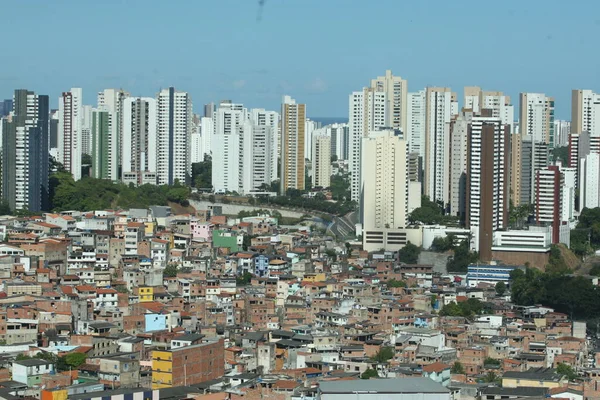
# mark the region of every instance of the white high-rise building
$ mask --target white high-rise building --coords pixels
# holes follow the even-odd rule
[[[384,76],[377,77],[371,81],[371,87],[377,91],[382,91],[386,93],[387,111],[388,109],[386,127],[401,130],[406,137],[408,122],[407,118],[408,106],[408,88],[407,81],[398,76],[394,76],[391,70],[387,70]]]
[[[407,175],[407,148],[406,141],[399,136],[399,131],[389,130],[382,130],[372,132],[362,140],[362,156],[363,154],[361,189],[363,201],[361,205],[363,218],[363,230],[378,229],[397,229],[406,227],[408,223],[408,194],[409,181]]]
[[[521,137],[530,136],[534,143],[543,143],[548,144],[551,150],[554,146],[554,99],[541,93],[520,93],[520,112],[519,125]]]
[[[123,121],[122,134],[122,180],[127,183],[143,184],[147,183],[156,184],[157,162],[157,103],[156,99],[147,97],[129,97],[123,100],[123,115],[121,119]]]
[[[349,156],[349,128],[348,124],[340,124],[336,123],[326,127],[328,134],[331,138],[331,146],[332,150],[331,155],[336,156],[338,160],[347,160]]]
[[[561,147],[568,146],[569,142],[569,135],[571,131],[571,125],[570,121],[560,120],[554,120],[554,136],[555,134],[554,142],[556,147]],[[564,162],[568,162],[568,160],[563,160]]]
[[[235,192],[245,194],[258,190],[265,184],[270,184],[276,176],[277,161],[273,159],[277,154],[272,147],[278,140],[273,137],[277,135],[278,113],[259,109],[248,111],[240,104],[226,102],[220,104],[219,108],[213,113],[215,133],[211,140],[213,165],[220,168],[212,168],[212,180],[215,191],[220,192]]]
[[[253,122],[246,122],[247,127],[244,130],[243,134],[244,148],[242,169],[243,173],[242,191],[245,194],[259,190],[264,185],[268,185],[272,182],[273,168],[277,168],[276,162],[273,162],[272,157],[274,153],[271,147],[274,141],[273,137],[276,133],[272,125],[258,125]]]
[[[83,105],[81,108],[82,121],[81,124],[81,142],[82,154],[91,155],[91,144],[92,136],[91,138],[92,118],[92,111],[93,107],[89,105]]]
[[[123,122],[124,112],[123,108],[124,104],[124,100],[130,96],[130,94],[122,89],[106,89],[97,93],[97,108],[100,110],[104,110],[109,112],[109,124],[111,132],[116,132],[117,138],[117,155],[112,156],[119,167],[122,163],[123,153],[123,130],[124,120]]]
[[[464,87],[464,109],[471,109],[474,113],[478,113],[484,109],[491,110],[491,116],[495,118],[500,118],[504,125],[514,125],[514,108],[510,101],[510,97],[505,95],[501,92],[487,91],[483,91],[478,87]]]
[[[251,135],[251,125],[247,125],[248,119],[248,113],[242,104],[236,104],[229,102],[222,102],[213,114],[213,120],[214,134],[211,140],[213,169],[212,167],[212,181],[215,192],[243,192],[244,180],[243,159],[245,150],[249,150],[247,156],[251,157],[251,150],[246,148],[248,144],[243,142],[243,134],[245,129]]]
[[[450,184],[450,214],[464,218],[466,210],[466,192],[468,159],[468,150],[469,126],[473,117],[473,113],[469,111],[463,111],[463,113],[459,114],[450,124]]]
[[[426,136],[425,132],[426,120],[426,90],[422,90],[417,92],[408,93],[407,104],[407,133],[406,137],[409,145],[409,153],[416,153],[423,159],[425,156],[425,140]]]
[[[251,109],[251,120],[255,126],[268,126],[272,129],[270,133],[271,139],[270,148],[271,152],[270,157],[270,175],[269,179],[271,183],[279,178],[277,174],[279,153],[280,146],[279,141],[279,113],[275,111],[269,111],[262,109]]]
[[[410,239],[411,229],[406,229],[411,204],[415,207],[420,207],[421,187],[419,182],[411,182],[408,176],[408,147],[399,130],[384,129],[379,131],[374,131],[362,139],[362,148],[361,207],[363,238],[363,247],[369,251],[377,250],[383,248],[387,250],[397,250],[405,246]]]
[[[566,162],[557,161],[556,164],[558,166],[563,177],[563,192],[562,196],[563,200],[561,215],[562,213],[562,221],[570,221],[574,219],[575,205],[576,182],[577,176],[577,167],[567,167]]]
[[[449,203],[449,181],[450,161],[449,150],[450,144],[449,125],[452,117],[457,108],[456,103],[456,95],[448,88],[427,88],[426,97],[425,146],[424,173],[424,193],[429,196],[430,200],[443,202],[444,206]]]
[[[350,141],[349,148],[349,168],[351,175],[351,199],[360,203],[361,181],[361,141],[370,132],[385,127],[387,120],[386,93],[383,91],[378,91],[372,88],[365,88],[361,91],[353,92],[349,98],[349,137]]]
[[[190,150],[190,138],[193,128],[192,100],[187,92],[177,91],[172,87],[158,92],[157,99],[157,179],[159,185],[167,184],[172,185],[177,180],[182,184],[188,183],[191,173]]]
[[[73,88],[68,92],[63,92],[59,99],[59,117],[57,141],[58,143],[57,151],[58,161],[62,163],[66,171],[70,172],[75,180],[81,179],[82,139],[82,88]]]
[[[313,136],[312,143],[313,148],[312,149],[313,158],[312,163],[312,186],[326,188],[330,186],[331,170],[331,137],[326,134],[326,130],[322,130],[325,131],[321,133],[315,132]]]
[[[202,117],[200,121],[201,146],[202,160],[204,157],[204,155],[212,155],[212,139],[215,132],[214,129],[214,122],[212,116],[210,117]]]
[[[318,128],[318,124],[314,121],[307,118],[305,122],[305,131],[304,152],[304,156],[306,160],[312,161],[312,144],[313,134]]]
[[[577,133],[588,132],[591,137],[600,137],[600,94],[596,93],[591,90],[576,90],[578,89],[572,91],[572,105],[571,128],[571,133]]]
[[[587,208],[593,208],[600,207],[600,153],[588,153],[583,159],[582,157],[579,164],[580,168],[579,176],[580,192],[580,209]]]
[[[204,159],[203,142],[201,130],[201,126],[199,125],[196,130],[191,136],[191,153],[190,158],[192,164],[202,162]]]

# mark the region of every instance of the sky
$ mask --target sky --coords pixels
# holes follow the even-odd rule
[[[248,106],[278,110],[284,93],[307,105],[307,115],[315,117],[348,117],[348,94],[369,85],[370,79],[383,74],[388,69],[408,80],[409,91],[416,91],[428,86],[450,86],[458,95],[462,105],[463,86],[479,86],[486,90],[502,91],[511,96],[517,116],[519,92],[542,92],[556,98],[556,118],[570,119],[571,90],[576,88],[600,91],[600,56],[597,39],[600,28],[600,2],[596,0],[506,0],[502,1],[446,0],[261,0],[226,0],[103,0],[25,0],[1,2],[0,7],[1,66],[0,73],[0,98],[11,98],[15,88],[24,88],[50,96],[51,106],[56,107],[60,93],[72,87],[82,87],[86,104],[96,105],[96,93],[105,88],[122,88],[137,96],[154,96],[162,88],[171,86],[191,93],[195,112],[201,113],[204,103],[228,99]]]

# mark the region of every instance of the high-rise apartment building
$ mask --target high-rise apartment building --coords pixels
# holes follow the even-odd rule
[[[122,144],[123,142],[124,112],[123,108],[125,99],[131,95],[122,89],[106,89],[97,93],[97,109],[109,112],[109,128],[112,132],[116,132],[117,138],[117,154],[112,157],[119,167],[120,168],[122,162],[124,146]],[[117,179],[121,178],[117,175]]]
[[[350,95],[349,102],[349,168],[351,176],[351,199],[360,203],[361,183],[361,140],[370,133],[369,132],[378,130],[385,127],[387,120],[386,93],[383,91],[378,91],[372,88],[365,88],[361,91],[354,92]]]
[[[159,185],[168,184],[173,185],[177,180],[182,184],[188,183],[191,176],[190,149],[190,136],[193,131],[192,116],[192,100],[188,93],[170,88],[159,91],[157,98],[157,180]]]
[[[91,176],[95,178],[117,180],[117,166],[115,160],[117,153],[117,132],[112,129],[110,112],[106,110],[93,109],[92,113],[91,154],[92,161]]]
[[[600,207],[600,153],[594,153],[590,153],[580,159],[579,172],[579,186],[580,190],[579,205],[579,209]]]
[[[490,91],[483,91],[478,87],[464,87],[464,109],[471,109],[474,113],[478,113],[485,109],[490,111],[492,117],[501,119],[503,125],[514,125],[514,108],[511,103],[509,96],[505,96],[502,92]]]
[[[569,140],[569,136],[571,129],[571,125],[570,121],[560,120],[554,120],[554,133],[555,137],[554,139],[555,147],[561,147],[568,146]],[[568,160],[561,160],[565,162],[568,162]]]
[[[540,93],[520,93],[520,102],[519,126],[521,137],[529,136],[534,143],[544,143],[548,145],[550,149],[554,149],[554,98],[545,95]]]
[[[560,230],[562,223],[563,191],[564,181],[559,166],[552,165],[543,169],[539,169],[536,174],[536,189],[535,215],[536,223],[540,225],[548,225],[552,226],[552,243],[556,244],[560,242]]]
[[[276,181],[279,178],[277,172],[278,171],[280,146],[279,141],[279,113],[275,111],[270,111],[262,109],[253,109],[250,111],[252,123],[256,126],[266,126],[270,127],[271,142],[269,146],[270,150],[271,150],[270,159],[271,164],[269,168],[270,170],[270,182]]]
[[[83,154],[91,155],[91,145],[92,135],[91,131],[92,125],[92,112],[93,108],[89,105],[82,105],[81,110],[81,150]]]
[[[277,140],[278,113],[259,109],[248,111],[243,105],[227,102],[220,105],[213,115],[214,127],[214,134],[211,140],[213,164],[220,167],[212,169],[212,183],[216,192],[235,192],[245,194],[258,190],[264,185],[268,185],[277,177],[277,161],[273,159],[277,154],[273,147]]]
[[[304,158],[309,161],[312,161],[312,142],[313,134],[316,130],[320,128],[320,124],[315,121],[311,120],[307,118],[305,122],[305,128],[304,133],[305,137],[304,146]]]
[[[13,108],[13,100],[11,99],[5,99],[7,100],[0,101],[0,118],[3,117],[7,116],[12,112]]]
[[[285,194],[288,189],[292,189],[305,190],[305,157],[304,153],[305,137],[306,108],[304,104],[297,104],[295,100],[288,96],[284,96],[282,105],[281,122],[281,171],[280,190],[281,194]]]
[[[202,159],[204,159],[204,156],[212,154],[212,139],[215,132],[214,127],[214,121],[212,117],[203,117],[200,121],[201,146]]]
[[[349,156],[349,128],[348,124],[336,124],[338,123],[327,126],[326,128],[331,138],[331,157],[335,156],[339,160],[347,160]]]
[[[145,184],[156,184],[157,180],[157,99],[146,97],[128,97],[123,100],[122,110],[123,116],[119,119],[123,121],[122,134],[122,157],[121,161],[122,179],[124,183]]]
[[[450,142],[449,126],[451,119],[457,112],[456,94],[451,92],[450,88],[439,88],[429,87],[426,92],[425,156],[424,163],[424,193],[433,201],[440,201],[446,206],[449,202],[449,184],[450,158],[449,154]]]
[[[48,209],[49,145],[49,97],[22,89],[14,92],[12,115],[2,120],[2,198],[7,201],[12,211],[26,209],[37,212]]]
[[[422,90],[417,92],[408,93],[407,102],[407,129],[406,136],[409,146],[409,153],[417,153],[422,160],[425,156],[425,142],[426,110],[426,90]]]
[[[408,88],[407,81],[398,76],[394,76],[391,70],[387,70],[385,76],[381,76],[371,80],[371,87],[377,91],[381,91],[386,93],[386,98],[387,118],[385,125],[386,127],[401,130],[404,135],[406,135],[408,123],[407,117],[408,105]]]
[[[590,90],[584,90],[576,89],[572,91],[572,105],[570,129],[571,133],[577,133],[588,132],[591,137],[600,137],[600,95]]]
[[[82,88],[73,88],[67,92],[63,92],[59,99],[58,145],[57,152],[58,162],[62,163],[66,171],[71,173],[75,181],[81,179],[82,139]]]
[[[549,167],[549,145],[546,143],[533,141],[528,135],[514,140],[520,140],[520,153],[516,154],[512,153],[513,159],[518,158],[519,166],[518,170],[513,170],[513,175],[519,172],[519,185],[516,192],[519,196],[518,201],[515,205],[528,204],[535,204],[535,179],[537,171]]]
[[[490,262],[492,258],[491,250],[493,239],[493,232],[507,227],[508,223],[509,198],[509,169],[510,129],[509,125],[503,125],[500,118],[488,117],[489,113],[483,112],[484,116],[473,117],[468,136],[468,152],[466,217],[467,226],[472,232],[472,250],[479,251],[481,260]]]
[[[322,134],[314,133],[312,141],[312,152],[313,156],[312,163],[312,187],[318,187],[327,188],[330,186],[331,170],[331,137],[324,133]]]
[[[473,117],[473,112],[465,110],[453,119],[450,125],[450,149],[449,156],[450,174],[449,178],[450,190],[450,215],[459,216],[461,221],[464,221],[466,209],[467,159],[468,161],[468,142],[469,126]]]
[[[213,114],[213,120],[214,134],[211,141],[213,165],[220,167],[212,169],[212,183],[216,192],[243,192],[244,168],[243,160],[245,149],[248,153],[247,157],[251,157],[251,144],[245,147],[244,138],[244,130],[251,136],[251,124],[248,123],[248,113],[242,104],[236,104],[229,102],[222,102]]]
[[[408,223],[409,203],[414,203],[411,197],[417,196],[420,200],[420,185],[417,181],[415,186],[411,185],[408,175],[408,149],[406,141],[401,135],[399,130],[384,129],[379,131],[373,131],[366,137],[362,139],[362,164],[361,213],[363,221],[363,242],[366,249],[376,249],[383,248],[387,250],[398,249],[404,246],[408,240],[406,227]]]

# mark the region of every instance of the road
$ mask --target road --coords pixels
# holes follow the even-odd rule
[[[355,226],[354,221],[357,217],[356,212],[352,212],[342,217],[333,217],[333,220],[328,229],[333,235],[339,238],[343,239],[354,236],[355,232]]]

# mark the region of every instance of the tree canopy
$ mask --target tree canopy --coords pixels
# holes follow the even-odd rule
[[[420,247],[413,244],[409,241],[403,248],[398,251],[399,261],[408,264],[417,264],[419,255],[421,251]]]
[[[159,186],[147,184],[139,186],[127,185],[106,180],[86,177],[74,182],[71,174],[66,172],[57,172],[51,175],[50,182],[51,209],[56,211],[75,210],[82,211],[121,207],[126,208],[146,208],[152,205],[167,205],[169,201],[188,206],[189,188],[178,183],[170,186],[166,185]]]
[[[528,268],[524,271],[518,269],[511,272],[511,289],[512,301],[516,304],[525,306],[529,305],[542,304],[553,308],[557,311],[565,313],[576,318],[588,319],[600,316],[600,290],[593,284],[591,280],[581,276],[575,276],[556,273],[543,272],[532,268]]]
[[[409,216],[409,222],[412,224],[418,224],[433,225],[437,224],[446,225],[454,225],[458,223],[458,218],[450,215],[444,215],[443,207],[439,204],[430,200],[428,196],[423,195],[421,198],[421,206],[412,211]]]
[[[372,357],[371,358],[373,362],[381,363],[385,363],[387,362],[394,357],[394,348],[390,346],[386,346],[384,347],[383,347]]]
[[[386,284],[388,287],[389,288],[403,288],[407,287],[407,283],[401,280],[391,279],[387,281]]]
[[[376,370],[372,369],[373,368],[369,368],[361,375],[361,379],[365,379],[378,378],[379,376]]]
[[[470,317],[481,314],[488,310],[485,305],[479,299],[471,298],[466,301],[458,302],[460,303],[452,302],[442,307],[440,311],[440,316],[455,316]]]
[[[199,189],[204,188],[212,188],[212,160],[209,155],[205,155],[203,161],[198,163],[192,163],[192,181],[194,186]]]
[[[571,381],[577,379],[578,375],[573,368],[573,367],[567,364],[563,363],[559,363],[557,366],[556,370],[557,374],[563,375],[566,376],[569,381]]]
[[[466,272],[469,265],[477,262],[479,258],[479,254],[476,252],[471,252],[469,248],[469,242],[466,240],[460,243],[459,245],[454,247],[454,254],[448,259],[447,264],[447,268],[448,272]]]

